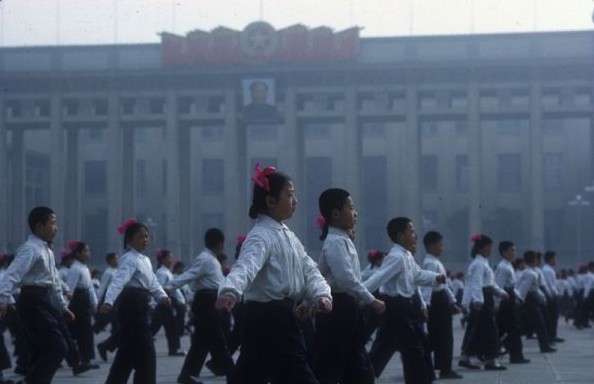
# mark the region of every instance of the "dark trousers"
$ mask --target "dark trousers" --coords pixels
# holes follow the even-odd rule
[[[428,384],[432,382],[433,373],[427,363],[424,343],[425,335],[418,319],[418,312],[412,298],[381,296],[386,304],[386,310],[370,352],[370,358],[377,377],[381,374],[396,350],[401,352],[405,384]]]
[[[21,287],[21,292],[17,304],[18,313],[25,330],[32,355],[29,370],[25,378],[27,383],[43,384],[50,383],[67,351],[67,345],[60,327],[61,315],[51,303],[48,288],[30,287]]]
[[[172,300],[175,316],[175,320],[178,331],[180,337],[184,334],[185,328],[186,308],[186,304],[184,303],[179,302],[176,300]]]
[[[499,311],[497,315],[497,320],[500,336],[506,335],[506,341],[505,345],[510,355],[510,360],[521,360],[524,358],[523,353],[523,349],[521,337],[520,323],[517,302],[517,300],[514,289],[505,289],[509,296],[508,300],[502,300],[501,302]]]
[[[149,308],[150,294],[147,290],[131,288],[125,288],[121,293],[116,302],[117,313],[121,331],[119,346],[105,384],[126,384],[130,375],[134,369],[134,384],[156,384],[156,359],[154,343],[149,323]]]
[[[244,308],[244,304],[242,302],[238,302],[233,309],[232,313],[233,317],[233,326],[230,333],[228,340],[228,345],[231,356],[235,353],[240,346],[241,342],[241,331],[243,327]]]
[[[303,336],[297,320],[294,314],[294,303],[290,300],[286,300],[263,303],[247,301],[244,305],[245,313],[241,345],[241,351],[229,383],[234,384],[317,384],[318,382],[309,364]]]
[[[107,314],[109,319],[111,322],[110,336],[99,344],[105,346],[108,351],[112,352],[116,350],[119,344],[120,333],[120,329],[119,322],[117,314],[117,308],[113,308],[111,313]]]
[[[76,341],[82,362],[87,363],[95,357],[94,348],[94,336],[92,322],[92,310],[88,289],[80,289],[78,288],[74,290],[72,298],[70,302],[69,308],[75,316],[75,320],[69,324],[68,324],[71,335]]]
[[[491,288],[484,288],[483,291],[484,302],[480,310],[471,309],[471,317],[463,342],[463,354],[468,356],[475,355],[483,357],[487,361],[495,359],[498,355],[499,349],[499,337],[494,308],[494,300]]]
[[[213,365],[225,375],[229,375],[233,367],[233,361],[228,350],[223,327],[223,316],[215,307],[217,296],[217,290],[201,290],[196,292],[192,305],[194,329],[191,339],[191,346],[186,357],[180,373],[182,377],[198,376],[205,362],[206,358],[209,352],[212,357]]]
[[[539,300],[537,294],[533,292],[529,292],[526,298],[526,306],[529,318],[530,321],[537,335],[539,346],[541,350],[546,348],[550,345],[550,341],[546,325],[546,314],[544,313],[543,306]]]
[[[559,315],[557,297],[551,297],[547,302],[547,331],[551,340],[554,340],[557,336],[558,319]]]
[[[453,348],[453,315],[449,298],[445,290],[437,292],[433,292],[429,309],[429,315],[427,327],[428,329],[430,346],[433,353],[434,367],[442,372],[449,372],[452,370]]]
[[[381,322],[382,316],[383,315],[379,314],[369,306],[363,307],[363,312],[365,328],[365,340],[368,341],[379,326]],[[373,293],[376,298],[379,297],[379,292],[377,291]]]
[[[158,304],[155,309],[150,327],[153,335],[157,333],[162,326],[164,327],[169,353],[177,352],[181,347],[180,338],[181,333],[174,315],[174,311],[172,306],[167,306],[163,304]]]
[[[316,325],[314,361],[314,370],[320,383],[329,384],[339,383],[344,384],[374,384],[374,373],[365,346],[366,342],[363,315],[356,299],[344,293],[333,293],[333,311],[327,314],[319,313],[316,317]]]

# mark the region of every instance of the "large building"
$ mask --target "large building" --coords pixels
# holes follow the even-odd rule
[[[403,214],[413,218],[420,233],[436,228],[446,235],[448,252],[458,261],[466,261],[470,234],[482,231],[497,239],[513,239],[521,250],[529,247],[557,249],[566,265],[593,258],[593,206],[568,204],[581,192],[583,200],[594,200],[582,190],[594,180],[593,122],[594,32],[576,32],[426,37],[359,38],[357,28],[337,33],[324,28],[291,27],[278,31],[259,21],[238,32],[221,27],[211,32],[194,31],[186,36],[162,35],[162,44],[0,48],[0,250],[13,250],[26,236],[26,214],[33,205],[48,204],[58,212],[61,226],[57,247],[72,238],[87,240],[99,265],[102,253],[122,247],[116,227],[129,216],[147,222],[153,233],[153,246],[172,248],[178,257],[186,260],[202,247],[202,233],[211,225],[223,228],[230,240],[249,229],[250,177],[254,164],[274,165],[294,178],[300,206],[290,224],[313,254],[321,247],[315,222],[319,192],[330,186],[341,186],[352,192],[359,212],[357,244],[362,254],[369,248],[389,248],[385,227],[388,218]]]

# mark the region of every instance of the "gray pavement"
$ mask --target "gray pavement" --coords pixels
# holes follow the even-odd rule
[[[458,372],[465,376],[463,380],[457,380],[437,381],[441,383],[456,383],[463,384],[467,383],[504,384],[550,384],[561,383],[565,384],[594,383],[594,329],[590,329],[578,331],[572,326],[561,321],[559,325],[559,335],[565,338],[566,342],[557,345],[558,351],[553,354],[542,354],[538,352],[537,342],[533,340],[524,340],[525,356],[531,360],[531,364],[519,365],[508,365],[508,371],[499,372],[471,371],[462,368]],[[157,383],[162,384],[176,383],[176,379],[184,357],[168,357],[164,334],[162,330],[157,336],[156,346],[157,350]],[[65,368],[59,370],[53,382],[68,384],[72,383],[93,384],[103,383],[114,355],[110,354],[108,363],[100,362],[100,369],[85,373],[77,377],[73,377],[70,370]],[[399,355],[395,354],[378,383],[403,383],[401,364]],[[200,379],[206,384],[225,384],[224,378],[214,377],[207,369],[203,371]],[[463,332],[456,318],[455,327],[455,365],[459,354],[459,346],[462,339]],[[185,335],[181,343],[185,349],[189,349],[189,337]],[[98,336],[96,340],[102,340],[108,335],[104,333]],[[9,378],[20,378],[6,370]],[[503,363],[507,364],[507,359],[503,358]]]

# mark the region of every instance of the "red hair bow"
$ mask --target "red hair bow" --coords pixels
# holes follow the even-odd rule
[[[318,215],[316,219],[316,224],[318,228],[322,229],[326,224],[326,220],[322,214],[318,214]]]
[[[69,256],[71,254],[67,251],[63,250],[60,252],[61,258],[65,258]]]
[[[245,234],[241,234],[236,237],[236,241],[237,245],[242,245],[246,238],[246,236]]]
[[[131,225],[136,223],[136,220],[132,218],[129,218],[120,225],[117,229],[118,233],[120,234],[124,234],[128,227],[132,226]]]
[[[276,173],[276,168],[271,166],[267,167],[262,170],[260,168],[260,164],[259,162],[255,165],[254,170],[257,176],[253,176],[251,179],[253,182],[263,188],[264,190],[269,191],[270,189],[270,185],[267,176]]]
[[[75,240],[72,240],[67,243],[68,248],[69,248],[73,253],[78,246],[79,244],[79,241]]]
[[[482,234],[476,234],[474,235],[470,238],[471,242],[476,242],[482,239]]]
[[[162,256],[162,249],[160,248],[158,248],[155,250],[157,259],[160,259]]]

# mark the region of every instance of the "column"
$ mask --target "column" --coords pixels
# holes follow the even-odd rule
[[[134,133],[135,128],[132,126],[123,126],[121,129],[123,137],[123,150],[122,155],[123,157],[121,166],[123,171],[122,187],[122,213],[125,218],[136,216],[135,198],[136,194],[135,187],[135,156]],[[144,128],[136,128],[140,130]]]
[[[107,181],[108,225],[108,249],[113,250],[121,249],[122,245],[122,240],[121,236],[117,231],[118,226],[123,222],[124,218],[123,210],[122,206],[123,202],[123,153],[124,149],[123,144],[123,136],[122,129],[120,125],[120,114],[118,96],[115,91],[111,91],[108,96],[108,117],[106,135],[107,133],[108,150],[107,155]]]
[[[28,230],[27,219],[25,209],[25,162],[24,139],[24,130],[16,128],[12,130],[12,186],[11,193],[12,197],[11,201],[12,217],[11,222],[12,230],[12,234],[9,242],[15,247],[22,243],[25,239]]]
[[[402,191],[404,203],[402,215],[409,217],[420,229],[421,212],[421,208],[420,167],[420,144],[418,122],[418,96],[414,77],[411,73],[406,88],[406,124],[405,141],[406,143],[402,165],[404,168],[403,174],[404,178],[402,186]]]
[[[225,128],[224,132],[225,148],[225,177],[224,181],[225,189],[225,218],[228,242],[227,243],[230,254],[234,250],[236,235],[247,232],[248,226],[248,219],[244,185],[247,178],[245,174],[245,141],[240,145],[240,137],[245,138],[245,135],[239,135],[236,114],[237,107],[236,105],[235,88],[233,84],[228,84],[225,90]],[[232,260],[232,253],[230,256]]]
[[[177,101],[175,91],[168,90],[166,96],[166,124],[165,128],[166,148],[166,166],[167,184],[166,213],[167,222],[166,227],[167,248],[171,250],[174,254],[185,258],[186,254],[182,254],[180,247],[181,242],[180,235],[180,222],[181,204],[187,205],[180,198],[180,175],[179,152],[179,128],[177,116]]]
[[[468,96],[469,107],[468,108],[468,152],[469,182],[468,191],[469,203],[468,207],[469,213],[469,233],[473,234],[481,232],[481,139],[480,116],[480,103],[477,83],[473,80],[469,85]]]
[[[358,124],[357,113],[357,88],[355,83],[346,85],[345,94],[345,157],[344,155],[346,172],[346,186],[356,204],[362,204],[363,195],[361,189],[366,186],[361,186],[361,174],[362,140]],[[362,228],[356,233],[357,239],[356,243],[362,245],[366,244],[365,231]],[[359,250],[361,255],[366,255],[362,246]],[[388,181],[378,181],[384,183]]]
[[[303,184],[305,180],[304,176],[303,135],[298,132],[297,115],[297,106],[296,87],[293,79],[288,79],[286,84],[285,99],[285,120],[284,125],[279,133],[281,146],[278,153],[279,168],[288,175],[295,181],[297,198],[304,196],[303,192],[305,189]],[[306,233],[306,213],[303,205],[297,209],[297,213],[291,220],[291,228],[301,233]]]
[[[186,260],[192,260],[194,255],[193,253],[198,250],[192,245],[196,242],[198,247],[203,247],[202,237],[193,232],[193,222],[192,218],[194,213],[192,196],[191,147],[190,126],[184,126],[178,125],[179,171],[180,178],[179,181],[179,197],[180,203],[179,224],[180,232],[179,232],[181,255]]]
[[[68,230],[69,220],[69,216],[65,214],[68,211],[78,210],[78,206],[73,205],[71,200],[66,208],[65,203],[65,185],[66,179],[64,173],[65,158],[64,153],[64,143],[62,121],[62,106],[60,94],[56,92],[51,95],[50,104],[50,172],[50,178],[49,182],[50,192],[50,206],[56,212],[60,226],[60,229],[54,241],[56,245],[56,249],[60,249],[67,238],[71,235]],[[72,189],[74,185],[68,184],[68,189]]]
[[[9,221],[8,208],[8,192],[9,194],[8,185],[8,168],[7,163],[8,159],[7,154],[7,146],[6,142],[7,138],[7,132],[5,122],[4,92],[0,92],[0,210],[3,214],[0,217],[0,252],[4,252],[8,251],[8,225]]]
[[[62,193],[63,199],[65,192],[66,203],[64,217],[65,222],[64,231],[66,241],[73,239],[81,239],[82,233],[82,225],[81,218],[82,216],[81,207],[79,167],[80,166],[79,145],[79,129],[70,126],[66,131],[67,143],[66,181],[61,185],[66,185],[66,191]]]
[[[529,143],[530,149],[530,183],[528,200],[530,203],[529,207],[530,211],[530,232],[529,245],[538,249],[543,250],[545,245],[544,238],[544,220],[542,159],[543,155],[542,146],[542,112],[541,108],[542,92],[539,79],[533,78],[531,84],[531,99],[530,122],[530,139]]]

